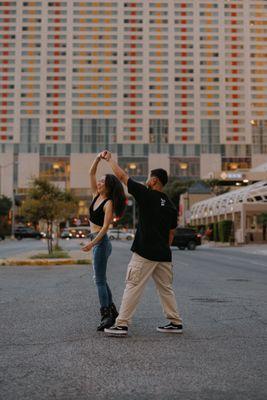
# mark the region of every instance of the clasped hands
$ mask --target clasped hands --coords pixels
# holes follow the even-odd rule
[[[98,154],[98,158],[103,159],[107,161],[109,161],[111,158],[111,152],[107,150],[104,150]]]

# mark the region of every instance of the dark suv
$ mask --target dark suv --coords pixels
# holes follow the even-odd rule
[[[172,244],[172,246],[177,246],[180,250],[184,250],[186,247],[190,250],[195,250],[196,246],[201,245],[201,235],[197,233],[192,229],[188,228],[176,228],[174,238]]]
[[[42,237],[41,233],[37,231],[30,227],[17,227],[14,232],[14,236],[19,240],[20,240],[23,238],[32,238],[41,239]]]

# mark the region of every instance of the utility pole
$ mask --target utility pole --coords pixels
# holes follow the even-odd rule
[[[13,189],[12,202],[12,212],[11,229],[11,239],[14,239],[15,238],[14,234],[15,228],[15,199],[16,191],[17,190]]]

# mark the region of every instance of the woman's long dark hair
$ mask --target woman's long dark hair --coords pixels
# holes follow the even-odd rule
[[[105,184],[107,191],[107,196],[111,199],[113,203],[113,207],[115,216],[120,218],[123,214],[126,206],[126,196],[124,191],[123,186],[119,180],[116,176],[111,174],[107,174],[105,180]]]

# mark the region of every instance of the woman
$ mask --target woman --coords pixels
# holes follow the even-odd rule
[[[90,207],[90,216],[91,236],[92,240],[81,250],[86,251],[93,249],[93,263],[95,282],[97,287],[100,304],[101,322],[97,329],[99,331],[103,331],[104,329],[113,325],[118,314],[112,299],[112,294],[107,282],[106,277],[107,261],[112,251],[112,247],[107,235],[109,227],[113,220],[113,214],[117,217],[121,217],[125,208],[126,198],[122,184],[114,175],[108,174],[102,177],[97,182],[96,177],[97,168],[101,158],[101,152],[94,161],[89,171],[91,186],[93,193],[93,200]]]

